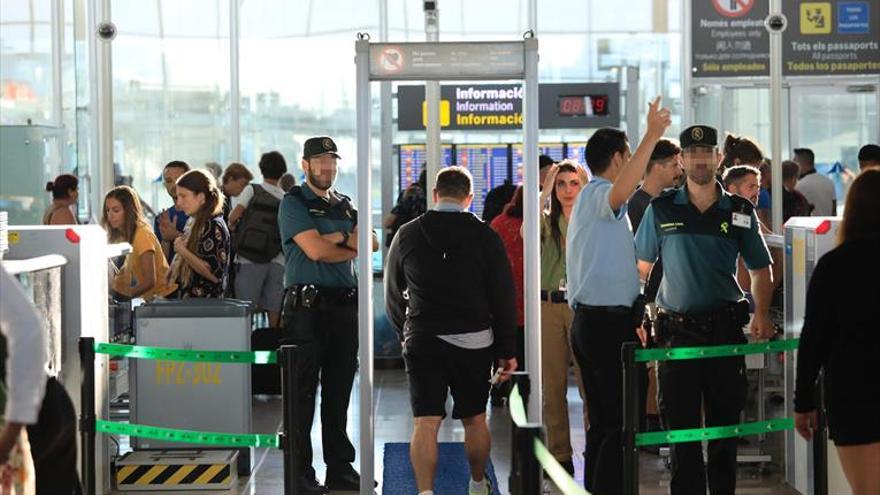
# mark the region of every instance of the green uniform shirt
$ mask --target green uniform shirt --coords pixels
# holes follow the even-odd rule
[[[558,219],[561,234],[560,243],[558,246],[552,236],[550,225],[550,218],[549,214],[543,214],[541,218],[541,290],[558,290],[562,279],[566,278],[565,249],[566,237],[568,224],[563,214]]]
[[[662,250],[663,264],[663,277],[657,298],[658,307],[681,313],[696,313],[715,310],[728,302],[735,302],[744,296],[736,280],[737,258],[741,253],[747,268],[754,270],[766,267],[771,263],[770,255],[759,229],[759,223],[752,204],[742,197],[729,194],[718,184],[719,200],[703,213],[690,203],[686,187],[666,192],[652,201],[645,214],[636,236],[637,259],[654,263]]]
[[[318,286],[340,288],[355,288],[357,284],[354,259],[337,263],[316,262],[310,259],[298,244],[293,241],[293,237],[302,232],[315,229],[320,235],[343,231],[351,233],[356,223],[357,213],[348,197],[331,190],[329,201],[317,196],[307,185],[293,187],[284,197],[280,205],[278,218],[285,261],[285,286],[312,284]]]

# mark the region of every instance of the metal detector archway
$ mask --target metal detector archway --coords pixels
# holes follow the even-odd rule
[[[522,80],[524,84],[523,100],[524,164],[538,164],[538,41],[530,30],[521,41],[473,42],[370,43],[368,34],[359,34],[355,46],[357,83],[356,102],[358,194],[357,206],[360,212],[360,231],[372,231],[371,120],[371,81]],[[532,388],[528,405],[528,416],[534,422],[541,422],[540,307],[539,194],[539,172],[537,166],[525,166],[523,187],[534,194],[524,194],[524,284],[525,296],[526,360]],[[371,253],[371,236],[358,236],[358,272],[358,318],[360,346],[360,398],[361,493],[372,493],[374,477],[373,332],[372,257],[363,253]],[[439,113],[435,108],[427,110],[430,117],[439,120]],[[439,163],[428,163],[429,170],[439,170]]]

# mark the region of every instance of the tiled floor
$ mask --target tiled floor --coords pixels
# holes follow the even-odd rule
[[[385,442],[408,442],[412,429],[409,401],[405,375],[402,370],[376,370],[374,400],[376,408],[375,425],[375,470],[380,486],[377,492],[381,493],[381,476],[383,469],[382,449]],[[282,494],[282,454],[279,450],[257,449],[253,475],[247,479],[240,480],[238,489],[227,494],[253,494],[263,495]],[[507,408],[489,409],[489,424],[493,436],[492,459],[503,493],[507,493],[507,480],[510,462],[510,421]],[[780,481],[777,467],[771,466],[761,474],[756,467],[741,467],[737,493],[769,495],[797,494]],[[660,457],[643,452],[640,461],[640,493],[644,495],[664,494],[668,492],[669,473]],[[254,400],[254,432],[270,432],[280,428],[281,416],[281,399],[270,399],[266,401]],[[464,431],[460,424],[447,419],[440,430],[440,441],[463,441]],[[360,452],[357,432],[358,418],[357,400],[359,383],[356,382],[349,417],[349,429],[356,447]],[[572,385],[568,395],[571,419],[580,417],[582,405],[576,389]],[[573,421],[572,441],[575,452],[583,452],[585,439],[583,430]],[[312,435],[316,460],[322,459],[319,425],[315,425]],[[581,482],[583,475],[583,458],[575,455],[576,477]],[[316,462],[319,480],[324,478],[324,466]],[[560,493],[553,487],[548,487],[551,493]],[[190,492],[163,492],[169,494]]]

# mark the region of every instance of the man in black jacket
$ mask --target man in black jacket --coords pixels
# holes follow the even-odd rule
[[[491,441],[486,421],[486,409],[493,363],[506,373],[516,369],[514,329],[516,315],[513,279],[506,253],[499,235],[467,210],[473,198],[471,174],[463,167],[447,167],[438,173],[433,195],[436,208],[400,228],[389,250],[385,275],[386,313],[403,342],[403,355],[408,375],[414,426],[410,454],[420,495],[431,495],[437,459],[437,435],[442,420],[446,415],[445,404],[449,390],[455,401],[451,417],[461,420],[465,430],[465,443],[471,474],[469,493],[475,495],[493,493],[485,473]],[[506,380],[510,375],[501,375],[500,381]]]

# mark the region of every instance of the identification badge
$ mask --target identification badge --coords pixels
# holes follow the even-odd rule
[[[751,228],[751,216],[746,214],[740,213],[733,213],[732,222],[734,226],[745,228]]]

